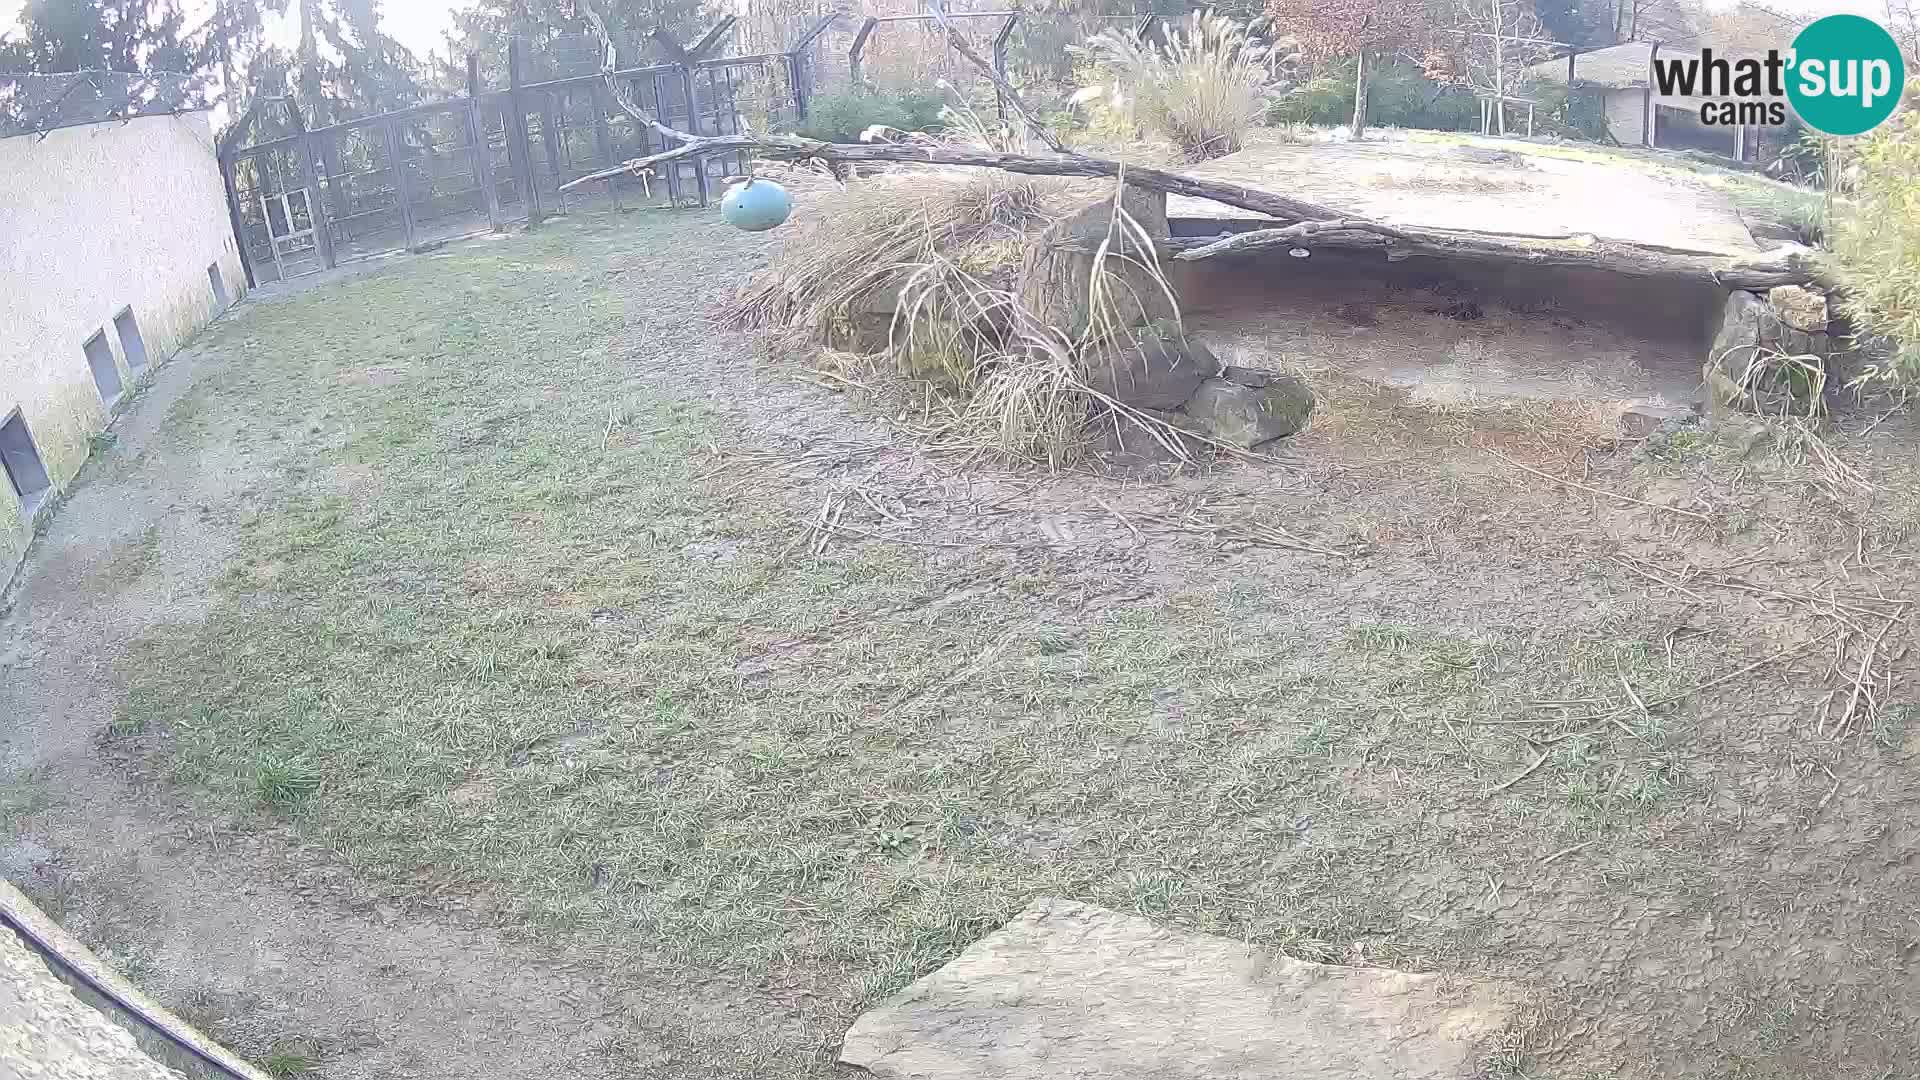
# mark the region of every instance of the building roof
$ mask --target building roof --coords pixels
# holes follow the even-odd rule
[[[209,108],[198,79],[174,73],[132,73],[89,71],[46,75],[0,73],[0,138],[48,132],[60,128]]]
[[[1600,49],[1576,54],[1573,58],[1573,77],[1576,84],[1616,89],[1636,89],[1648,86],[1655,42],[1632,41]],[[1568,82],[1569,58],[1563,57],[1530,65],[1529,72],[1538,78],[1563,85]],[[1661,57],[1697,56],[1704,43],[1698,42],[1660,42]],[[1716,55],[1731,61],[1762,58],[1761,54],[1749,50],[1727,49],[1706,42]],[[1662,103],[1690,102],[1695,103],[1720,99],[1717,95],[1659,95]],[[1773,95],[1761,94],[1762,99],[1771,100]]]

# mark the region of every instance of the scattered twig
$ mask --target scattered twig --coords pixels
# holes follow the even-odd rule
[[[1651,502],[1577,482],[1563,479],[1513,460],[1495,451],[1487,450],[1490,455],[1513,467],[1555,483],[1597,495],[1705,521],[1710,519],[1709,515],[1677,507]]]
[[[1646,703],[1635,690],[1623,672],[1619,670],[1616,660],[1616,675],[1631,701],[1637,707],[1643,718],[1650,726],[1652,722],[1652,715]],[[1623,723],[1619,723],[1620,727],[1636,739],[1639,737],[1632,729]]]
[[[1486,792],[1489,795],[1504,792],[1527,778],[1540,768],[1551,755],[1551,751],[1544,749],[1539,749],[1535,759],[1527,768],[1517,775]]]
[[[1894,625],[1904,621],[1904,617],[1889,617],[1875,636],[1870,640],[1864,653],[1858,670],[1853,680],[1853,686],[1847,706],[1835,728],[1836,737],[1844,735],[1850,726],[1864,692],[1868,701],[1869,722],[1875,709],[1871,692],[1865,690],[1872,662],[1884,638]]]
[[[1583,842],[1560,850],[1546,856],[1539,860],[1537,865],[1544,866],[1554,862],[1565,856],[1578,852],[1596,843],[1597,839]]]
[[[1136,545],[1145,543],[1143,535],[1137,526],[1129,519],[1103,500],[1096,498],[1093,501],[1132,533]]]

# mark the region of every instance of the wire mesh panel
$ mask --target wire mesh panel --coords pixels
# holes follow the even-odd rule
[[[385,126],[377,122],[315,130],[311,136],[324,165],[321,187],[337,262],[367,257],[406,246],[394,165],[385,137]]]
[[[474,143],[464,103],[419,110],[393,123],[393,141],[403,163],[402,180],[415,247],[487,231],[493,224],[486,196],[485,148]]]

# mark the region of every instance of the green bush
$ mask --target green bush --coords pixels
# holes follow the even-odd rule
[[[1907,105],[1872,133],[1853,142],[1852,199],[1844,210],[1836,209],[1833,247],[1850,292],[1843,311],[1859,328],[1888,340],[1894,352],[1892,374],[1908,381],[1920,379],[1920,113],[1913,98],[1920,95],[1920,79],[1909,85]]]
[[[1472,93],[1427,79],[1413,64],[1398,60],[1377,66],[1369,75],[1368,124],[1441,130],[1478,130],[1480,108]],[[1351,121],[1355,92],[1352,62],[1346,60],[1279,101],[1271,117],[1275,121],[1337,126]]]
[[[861,88],[809,99],[807,120],[799,129],[800,135],[825,141],[854,142],[870,127],[877,124],[909,131],[930,131],[939,129],[944,95],[936,90],[911,89],[897,94]]]

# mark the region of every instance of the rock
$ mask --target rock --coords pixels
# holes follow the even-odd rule
[[[1755,294],[1745,290],[1733,290],[1723,306],[1721,323],[1710,347],[1702,375],[1712,403],[1723,405],[1740,403],[1748,397],[1745,377],[1748,366],[1763,345],[1762,333],[1770,318],[1770,306]]]
[[[1182,460],[1161,438],[1175,442],[1190,456],[1203,452],[1206,444],[1197,438],[1180,432],[1161,430],[1156,433],[1138,421],[1110,413],[1097,420],[1102,456],[1115,465],[1125,467],[1140,467],[1173,463]],[[1177,428],[1193,422],[1180,413],[1151,409],[1140,409],[1143,414]]]
[[[1220,371],[1220,362],[1204,344],[1185,335],[1177,323],[1163,319],[1135,330],[1129,343],[1093,360],[1087,378],[1089,386],[1121,402],[1144,409],[1176,409],[1192,397],[1203,381]]]
[[[1783,285],[1772,288],[1768,294],[1768,303],[1777,319],[1788,327],[1796,330],[1826,332],[1830,320],[1826,296],[1803,286]]]
[[[1061,1077],[1099,1077],[1117,1080],[1216,1080],[1221,1077],[1285,1077],[1291,1080],[1453,1080],[1475,1076],[1515,1017],[1519,994],[1500,984],[1470,982],[1441,974],[1332,966],[1295,960],[1228,939],[1166,929],[1140,918],[1081,903],[1043,898],[946,965],[858,1018],[844,1039],[840,1060],[886,1080],[1050,1080]]]
[[[1617,419],[1618,430],[1623,438],[1646,438],[1663,427],[1680,425],[1695,419],[1695,410],[1689,406],[1676,406],[1646,402],[1629,402]]]
[[[1252,448],[1275,439],[1294,434],[1304,428],[1312,412],[1314,400],[1311,391],[1303,381],[1293,376],[1272,375],[1264,387],[1249,387],[1217,378],[1204,381],[1182,410],[1202,433],[1229,446]]]
[[[1018,274],[1015,290],[1028,311],[1042,323],[1074,336],[1086,329],[1092,319],[1089,304],[1095,248],[1109,237],[1113,218],[1113,202],[1110,181],[1084,184],[1085,203],[1080,210],[1059,220],[1031,242]],[[1131,325],[1172,316],[1176,311],[1161,282],[1135,259],[1108,258],[1106,267],[1111,279],[1107,292],[1117,310],[1110,314],[1120,325]],[[1121,207],[1151,237],[1167,237],[1166,194],[1128,186],[1122,194]],[[1138,255],[1133,245],[1128,243],[1126,251]]]

